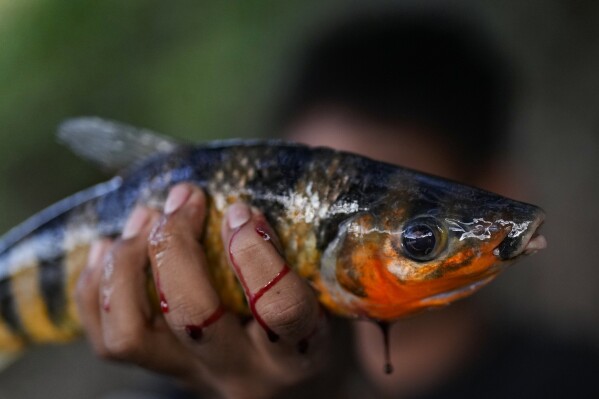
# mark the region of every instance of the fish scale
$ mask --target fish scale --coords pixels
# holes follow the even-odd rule
[[[79,203],[84,194],[73,196],[73,207],[66,200],[59,216],[51,218],[41,214],[35,217],[40,220],[50,219],[22,237],[0,256],[0,270],[7,270],[0,286],[0,292],[5,300],[0,302],[2,320],[14,335],[25,341],[37,340],[42,335],[30,332],[20,319],[30,319],[27,310],[21,313],[19,303],[29,303],[35,299],[46,306],[43,312],[36,308],[36,319],[45,318],[43,329],[51,327],[60,330],[63,326],[79,323],[64,315],[69,301],[73,301],[73,293],[66,293],[67,280],[80,273],[85,264],[81,263],[67,274],[66,262],[76,253],[86,252],[92,241],[102,236],[109,237],[116,236],[121,232],[126,217],[137,202],[150,202],[157,196],[164,198],[164,193],[172,186],[183,181],[195,183],[207,191],[210,205],[208,224],[212,227],[206,236],[220,238],[220,225],[224,207],[239,197],[264,208],[267,217],[281,233],[282,243],[293,239],[297,244],[288,248],[287,255],[301,263],[297,254],[309,251],[304,241],[294,232],[298,229],[287,217],[286,212],[290,209],[281,207],[281,199],[294,191],[282,184],[284,178],[288,184],[287,174],[280,173],[280,162],[273,162],[271,144],[266,143],[262,145],[234,146],[215,148],[185,148],[152,160],[118,179],[118,185],[113,183],[110,190],[96,198],[94,194],[102,190],[103,185],[89,190],[91,200]],[[206,239],[207,257],[214,260],[213,274],[225,274],[228,281],[235,281],[234,276],[227,264],[222,251],[213,251],[214,245],[210,239]],[[283,161],[287,168],[301,168],[307,152],[307,148],[295,146],[279,146],[277,153],[287,152]],[[238,288],[231,290],[231,284],[226,284],[221,295],[230,308],[247,313],[245,302]],[[18,281],[35,278],[27,273],[14,274],[14,270],[26,271],[35,268],[39,290],[15,293],[11,288]],[[241,174],[244,162],[239,161],[250,158],[258,162],[260,170],[253,179],[249,179],[247,173]],[[34,263],[24,263],[14,260],[13,254],[27,252]],[[213,177],[220,174],[227,177],[219,185],[211,184]],[[189,166],[193,159],[203,159],[191,172]],[[313,226],[305,224],[300,228],[302,235]],[[52,250],[48,251],[47,239],[52,235]],[[51,341],[56,338],[52,333],[42,334]],[[57,213],[56,208],[50,208],[47,213]],[[146,198],[140,199],[140,194],[145,191]],[[283,189],[276,195],[272,195],[276,189]],[[0,348],[6,345],[0,341]],[[213,158],[221,158],[219,163]]]
[[[206,191],[208,208],[203,240],[212,282],[226,310],[242,315],[251,315],[246,298],[226,258],[220,232],[223,215],[229,204],[241,200],[261,210],[279,237],[287,264],[313,287],[321,304],[329,311],[340,316],[392,320],[430,308],[442,306],[472,293],[493,279],[505,266],[518,258],[545,216],[539,208],[454,182],[348,153],[275,141],[238,141],[192,145],[178,143],[164,136],[98,118],[78,118],[62,125],[59,137],[76,151],[107,169],[113,164],[119,167],[129,158],[128,166],[113,179],[68,198],[42,212],[11,231],[0,240],[0,351],[13,351],[34,342],[65,342],[78,335],[81,329],[74,298],[75,285],[85,265],[91,243],[101,237],[118,237],[128,216],[136,204],[161,207],[170,187],[182,182],[196,184]],[[488,221],[493,228],[484,238],[464,231],[478,219]],[[511,226],[526,226],[515,238],[510,236]],[[417,251],[423,244],[432,246],[424,256]],[[407,230],[421,232],[413,237],[407,237]],[[96,145],[98,152],[90,152],[88,147]],[[457,223],[463,231],[451,230]]]

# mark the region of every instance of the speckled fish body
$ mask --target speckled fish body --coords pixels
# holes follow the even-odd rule
[[[391,320],[426,309],[445,305],[454,300],[469,295],[493,279],[506,265],[523,253],[544,216],[539,208],[446,180],[352,154],[279,142],[236,142],[226,144],[182,146],[154,156],[111,180],[68,198],[32,218],[10,232],[0,242],[0,350],[13,350],[32,342],[63,342],[79,334],[80,324],[73,298],[76,281],[85,265],[90,245],[96,238],[118,236],[131,210],[138,202],[160,207],[170,187],[181,182],[191,182],[203,188],[209,198],[208,215],[203,238],[213,282],[226,309],[242,314],[248,313],[244,294],[226,260],[220,233],[221,218],[228,204],[241,199],[262,210],[280,238],[288,264],[312,285],[321,303],[332,313],[344,316]],[[435,248],[419,260],[407,255],[405,245],[417,242],[406,236],[419,226],[434,224]]]

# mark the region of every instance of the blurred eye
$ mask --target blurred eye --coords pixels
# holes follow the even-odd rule
[[[435,219],[427,217],[421,217],[408,222],[404,227],[402,234],[402,250],[408,257],[416,261],[424,262],[435,258],[443,248],[441,244],[443,240],[441,228]]]

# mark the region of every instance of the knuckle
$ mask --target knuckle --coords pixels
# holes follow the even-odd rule
[[[178,334],[184,334],[187,326],[194,325],[201,325],[216,311],[217,307],[212,307],[204,305],[195,304],[185,301],[170,301],[171,307],[169,311],[169,316],[167,317],[167,321],[172,331]]]
[[[184,232],[175,229],[171,233],[166,236],[166,241],[168,245],[168,249],[179,250],[183,249],[187,247],[194,241],[192,237]]]
[[[178,326],[182,323],[182,319],[192,318],[196,310],[188,301],[176,300],[180,298],[171,298],[169,301],[169,313],[171,317],[169,319],[169,323],[173,326]]]
[[[286,298],[265,303],[261,309],[261,315],[267,324],[282,334],[291,335],[302,334],[308,329],[310,321],[310,304],[307,298],[294,299]]]
[[[151,235],[149,242],[150,251],[155,255],[164,251],[179,251],[190,246],[192,243],[192,237],[188,234],[177,229],[170,229],[164,228]]]
[[[183,330],[187,324],[199,324],[206,318],[206,312],[200,307],[187,301],[173,301],[169,313],[171,314],[170,323],[174,330]]]
[[[116,241],[111,251],[109,257],[108,255],[109,260],[112,259],[112,262],[118,264],[128,264],[135,260],[139,259],[139,254],[140,250],[138,249],[135,241],[137,238],[125,240],[120,239]]]
[[[236,259],[243,260],[246,258],[251,259],[261,247],[259,241],[255,239],[249,238],[246,236],[241,236],[231,244],[231,253]]]

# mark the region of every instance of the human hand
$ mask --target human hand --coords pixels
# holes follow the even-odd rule
[[[217,293],[210,283],[209,270],[200,241],[206,214],[206,198],[201,190],[189,184],[181,184],[172,189],[166,202],[164,214],[147,207],[138,206],[131,215],[119,240],[100,240],[92,246],[87,267],[78,284],[76,295],[82,322],[95,353],[102,358],[136,364],[144,368],[174,377],[194,390],[211,389],[228,398],[267,398],[284,388],[296,384],[316,372],[322,365],[327,355],[328,330],[314,294],[304,280],[288,269],[277,248],[278,241],[262,215],[241,203],[235,204],[228,209],[223,222],[222,237],[225,248],[229,248],[228,261],[245,290],[248,303],[253,304],[254,320],[244,325],[238,316],[223,309]],[[165,311],[163,316],[153,311],[147,292],[147,268],[149,262]],[[255,232],[257,228],[265,228],[272,239],[267,240]]]

